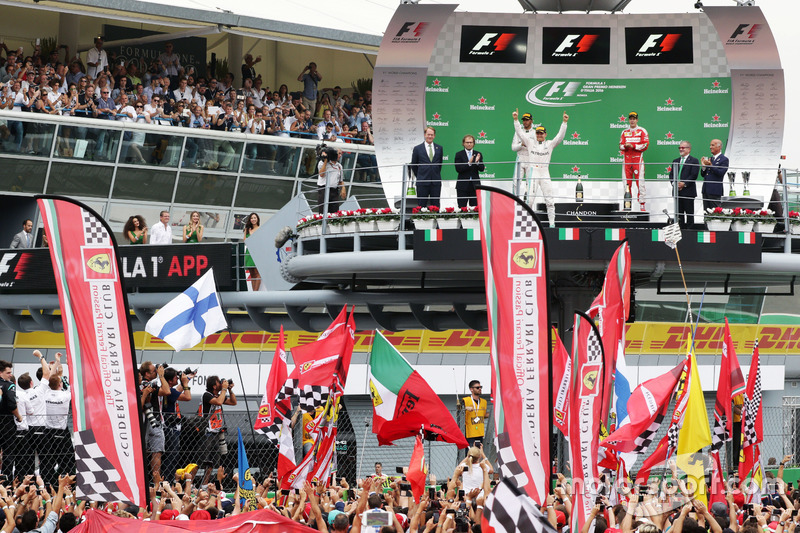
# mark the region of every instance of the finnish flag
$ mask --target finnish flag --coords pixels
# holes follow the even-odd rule
[[[196,346],[202,339],[227,327],[227,324],[216,289],[212,268],[184,292],[172,300],[158,311],[146,324],[145,331],[169,344],[176,352]]]

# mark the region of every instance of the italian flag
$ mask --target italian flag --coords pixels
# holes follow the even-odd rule
[[[605,231],[605,241],[620,241],[625,239],[625,229],[606,228]]]
[[[654,229],[651,234],[651,238],[652,242],[663,242],[665,239],[665,233],[663,229]]]
[[[369,366],[369,387],[373,405],[373,431],[377,436],[379,445],[389,445],[398,439],[417,435],[423,429],[434,436],[436,440],[440,440],[456,444],[459,448],[467,447],[466,439],[449,411],[427,383],[408,363],[380,332],[375,332]]]
[[[716,243],[716,232],[705,231],[701,231],[697,233],[698,243]]]
[[[579,228],[559,228],[559,240],[579,240]]]
[[[436,229],[438,230],[425,230],[425,241],[442,241],[442,230]]]
[[[481,239],[480,234],[480,230],[471,228],[466,230],[467,232],[467,240],[470,241],[480,241]]]
[[[755,233],[751,232],[739,232],[739,244],[755,244]]]

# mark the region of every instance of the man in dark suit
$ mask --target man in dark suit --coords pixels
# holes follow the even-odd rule
[[[704,179],[704,182],[702,190],[704,210],[712,209],[716,207],[721,207],[721,198],[723,194],[723,180],[729,166],[729,159],[721,154],[722,142],[718,139],[713,139],[710,144],[711,157],[705,157],[701,158],[702,169],[701,174]]]
[[[484,171],[485,167],[483,162],[482,155],[479,151],[474,150],[475,138],[471,135],[466,135],[462,140],[462,144],[465,148],[455,154],[455,169],[458,175],[458,179],[456,185],[458,207],[477,206],[477,199],[475,187],[480,184],[479,177],[479,172]]]
[[[439,207],[439,202],[441,191],[441,166],[443,159],[443,147],[433,142],[435,138],[435,128],[428,126],[424,131],[425,141],[413,148],[410,168],[416,179],[416,185],[418,205],[422,207],[433,206]]]
[[[673,160],[671,168],[670,179],[673,184],[673,192],[677,181],[677,191],[673,194],[677,194],[677,220],[682,228],[691,227],[694,223],[694,204],[696,196],[696,182],[699,174],[700,166],[699,160],[690,155],[691,149],[691,144],[687,141],[681,141],[679,147],[680,153],[680,157]]]
[[[22,226],[23,230],[14,236],[9,246],[11,248],[34,248],[34,238],[32,232],[32,222],[30,219],[26,219]]]

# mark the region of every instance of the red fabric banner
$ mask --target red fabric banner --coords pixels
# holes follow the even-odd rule
[[[573,372],[570,394],[570,461],[573,477],[573,511],[571,515],[571,531],[580,531],[595,504],[597,496],[599,442],[598,438],[601,422],[602,390],[604,369],[603,350],[599,332],[589,317],[581,313],[576,313],[573,332]]]
[[[407,474],[408,481],[411,486],[412,494],[415,502],[419,505],[424,492],[428,469],[425,460],[423,443],[421,435],[418,434],[415,441],[415,445],[412,454]]]
[[[291,409],[291,403],[288,399],[283,401],[280,410],[278,406],[276,399],[281,388],[285,384],[288,374],[286,360],[286,353],[284,345],[284,337],[283,326],[281,326],[279,339],[276,348],[266,386],[265,394],[262,398],[261,403],[254,427],[255,430],[260,430],[272,426],[275,418],[280,417],[289,418]]]
[[[86,514],[86,520],[71,530],[75,533],[156,533],[190,531],[210,533],[216,532],[235,533],[243,533],[257,531],[261,533],[308,533],[316,530],[300,524],[269,510],[261,510],[244,513],[218,520],[196,520],[146,521],[120,517],[104,512],[90,509]]]
[[[61,307],[72,394],[73,428],[77,473],[76,492],[79,498],[106,501],[127,501],[143,507],[146,502],[146,490],[141,423],[135,379],[136,366],[126,297],[113,233],[102,218],[86,206],[65,198],[42,196],[37,199],[44,221]]]
[[[491,342],[492,386],[500,474],[516,487],[521,488],[537,503],[543,504],[548,493],[551,467],[550,435],[552,424],[552,397],[550,371],[548,265],[546,255],[546,243],[538,220],[530,208],[518,198],[498,189],[481,187],[478,195],[489,328]]]
[[[553,379],[554,387],[553,410],[553,420],[555,424],[565,437],[569,437],[569,424],[568,417],[570,397],[569,392],[571,379],[572,361],[556,329],[552,327],[551,331],[554,340],[555,348],[553,352]]]

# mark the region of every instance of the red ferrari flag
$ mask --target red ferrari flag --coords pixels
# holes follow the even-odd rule
[[[573,362],[574,374],[571,382],[570,399],[570,461],[573,477],[573,511],[571,518],[572,531],[580,531],[595,504],[597,493],[599,442],[598,438],[601,422],[601,385],[603,381],[603,348],[599,332],[590,318],[579,311],[575,316],[575,323],[573,331]]]
[[[613,380],[616,370],[616,361],[624,349],[625,322],[630,312],[630,250],[628,242],[624,241],[615,252],[609,264],[601,292],[594,300],[588,312],[589,316],[593,318],[600,317],[598,326],[602,337],[605,361],[605,372],[602,390],[602,411],[603,423],[608,429],[609,425],[608,417],[612,407],[612,401],[614,393]]]
[[[646,484],[650,476],[650,472],[654,466],[660,465],[662,463],[667,460],[668,441],[668,437],[666,434],[658,444],[653,452],[646,457],[637,473],[637,484]]]
[[[554,423],[565,437],[569,437],[569,427],[568,416],[570,397],[569,393],[571,379],[572,361],[556,329],[552,327],[551,331],[554,343],[553,360],[553,379],[554,387],[553,410],[553,417]]]
[[[407,475],[408,482],[411,486],[413,496],[416,503],[420,503],[420,501],[424,492],[428,469],[425,460],[424,451],[421,433],[416,436],[415,445],[412,454]]]
[[[601,442],[602,446],[621,452],[645,453],[661,426],[670,402],[671,397],[675,390],[686,365],[685,359],[671,370],[664,374],[641,383],[633,392],[628,402],[628,414],[629,422],[612,433]]]
[[[291,408],[291,404],[288,398],[282,401],[279,408],[277,400],[279,391],[286,381],[288,376],[286,360],[283,326],[281,326],[279,337],[266,385],[266,389],[261,401],[261,403],[254,427],[255,430],[262,431],[273,426],[275,418],[288,418]]]
[[[80,392],[72,395],[73,429],[77,476],[76,492],[80,498],[112,502],[122,501],[144,506],[146,486],[141,421],[135,377],[136,368],[127,301],[113,232],[101,217],[88,207],[72,200],[50,196],[39,196],[37,201],[43,216],[60,301],[72,391]]]
[[[745,392],[745,383],[731,336],[728,321],[726,316],[725,321],[723,345],[719,379],[716,397],[714,415],[714,425],[712,435],[712,450],[719,451],[725,442],[732,439],[732,399],[741,395]]]
[[[747,385],[742,415],[742,440],[739,467],[739,477],[743,484],[749,476],[752,484],[760,489],[763,482],[760,450],[758,446],[763,440],[762,403],[762,394],[760,364],[758,345],[758,340],[756,340],[748,374]]]
[[[545,240],[539,221],[529,206],[503,190],[480,186],[478,196],[490,341],[497,453],[501,476],[517,487],[524,489],[536,503],[543,504],[548,493],[552,461],[550,447],[552,387],[550,368],[548,266]]]

